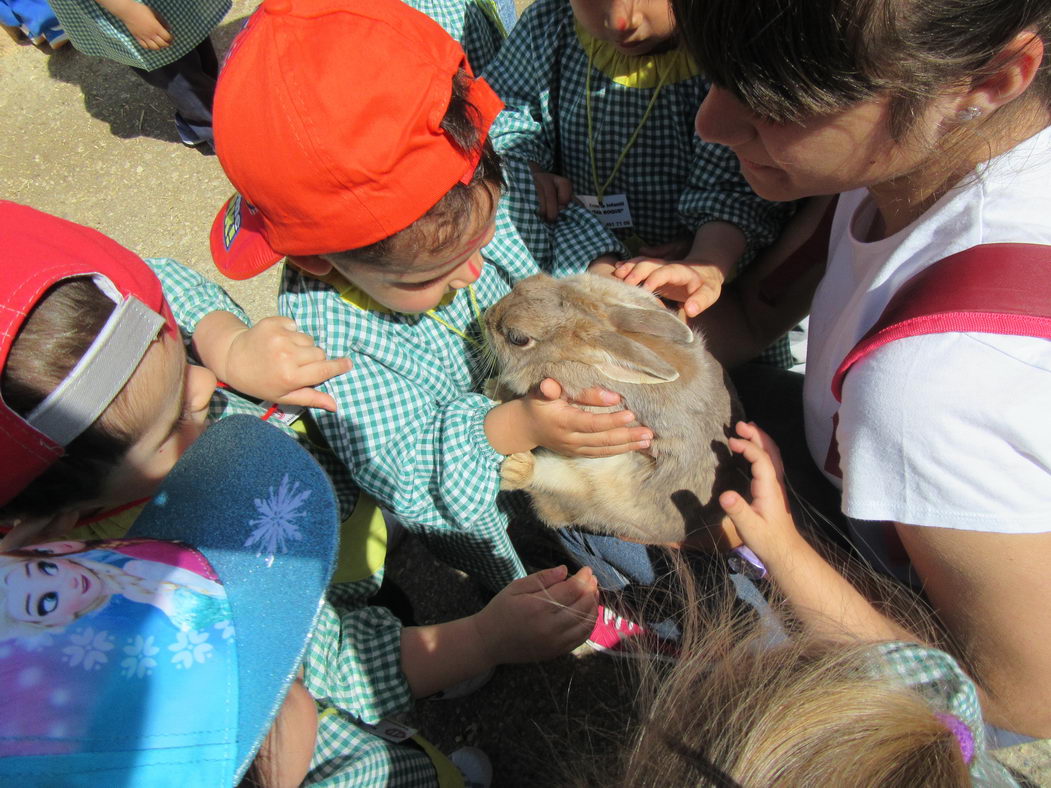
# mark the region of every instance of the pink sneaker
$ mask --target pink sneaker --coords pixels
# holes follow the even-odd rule
[[[645,628],[631,620],[620,615],[601,603],[598,607],[595,625],[586,643],[596,651],[607,653],[613,656],[640,656],[644,654],[653,654],[673,658],[677,655],[677,649],[674,644],[655,635]]]

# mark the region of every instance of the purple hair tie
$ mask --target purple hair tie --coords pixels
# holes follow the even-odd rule
[[[961,719],[950,713],[936,713],[935,715],[953,734],[958,742],[965,764],[970,764],[974,756],[975,747],[973,734],[970,728]]]

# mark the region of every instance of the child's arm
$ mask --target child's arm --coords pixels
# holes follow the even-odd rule
[[[486,672],[497,665],[547,660],[567,653],[584,641],[594,626],[598,591],[595,577],[587,566],[570,577],[565,565],[541,571],[512,582],[491,600],[482,611],[471,616],[442,624],[404,628],[401,639],[401,668],[415,697],[424,697]]]
[[[313,388],[331,378],[348,372],[352,363],[346,358],[329,359],[307,334],[297,331],[294,321],[284,317],[267,317],[250,327],[230,311],[214,311],[201,318],[192,336],[194,348],[202,362],[222,381],[240,392],[271,401],[336,411],[336,404],[331,395]]]
[[[174,38],[167,26],[149,6],[135,0],[95,0],[98,4],[122,21],[140,46],[149,50],[157,50],[169,47]]]
[[[662,297],[682,304],[686,317],[694,317],[716,301],[721,293],[723,283],[731,278],[735,266],[747,246],[745,235],[738,226],[722,221],[711,221],[704,224],[697,230],[690,248],[682,260],[664,260],[647,257],[638,257],[617,265],[613,275],[630,284],[639,286]]]
[[[832,637],[850,636],[867,640],[917,640],[917,636],[905,630],[881,613],[845,578],[832,567],[798,532],[788,505],[780,456],[772,439],[752,423],[739,422],[737,428],[738,438],[730,438],[730,447],[750,462],[753,476],[751,491],[753,500],[750,505],[737,493],[730,491],[723,493],[719,500],[743,540],[763,561],[770,575],[807,628],[815,634]]]
[[[491,445],[498,453],[507,454],[530,451],[539,446],[561,454],[588,457],[602,457],[648,448],[653,434],[647,427],[627,427],[635,419],[634,414],[626,410],[609,413],[596,413],[583,410],[562,397],[562,388],[555,380],[545,379],[538,388],[522,397],[500,404],[490,410],[485,419],[485,431]],[[578,404],[607,407],[619,403],[620,397],[612,392],[598,390],[584,394]]]
[[[335,405],[329,396],[306,387],[318,385],[328,377],[345,373],[350,367],[349,359],[338,358],[324,362],[323,355],[308,335],[300,333],[284,318],[267,318],[251,329],[248,316],[219,285],[174,260],[163,258],[150,258],[145,260],[161,281],[165,297],[184,336],[191,340],[200,360],[221,380],[242,393],[278,402],[333,409]],[[227,354],[233,350],[233,370]]]

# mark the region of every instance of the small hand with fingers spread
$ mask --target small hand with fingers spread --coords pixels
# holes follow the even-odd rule
[[[725,491],[719,498],[720,505],[731,519],[741,538],[764,562],[776,561],[794,551],[802,541],[789,507],[784,480],[784,470],[779,451],[773,440],[753,423],[738,422],[736,429],[738,436],[729,440],[730,449],[742,455],[751,465],[752,477],[751,489],[752,503],[748,503],[737,492]]]
[[[493,598],[485,608],[473,616],[480,640],[494,665],[545,660],[567,653],[585,640],[594,627],[598,598],[598,585],[591,569],[586,567],[571,576],[564,565],[540,571],[512,582]]]
[[[561,454],[585,457],[602,457],[649,448],[653,436],[652,431],[642,426],[627,426],[635,422],[634,413],[624,410],[607,413],[597,413],[582,409],[577,405],[608,406],[619,401],[619,395],[601,389],[589,390],[573,400],[566,398],[560,384],[552,379],[544,379],[536,390],[526,395],[522,400],[535,444]]]
[[[640,286],[661,297],[681,304],[687,317],[695,317],[714,303],[721,293],[724,279],[721,269],[717,265],[694,261],[672,261],[638,257],[617,264],[613,275],[629,284]]]

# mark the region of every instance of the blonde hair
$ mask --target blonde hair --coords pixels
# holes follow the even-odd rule
[[[775,604],[793,637],[772,647],[769,632],[756,622],[754,613],[735,608],[732,599],[698,600],[694,580],[680,572],[686,604],[680,658],[672,663],[638,659],[640,689],[638,723],[612,751],[621,753],[619,759],[596,760],[578,784],[611,784],[634,788],[698,785],[754,788],[844,785],[912,788],[918,785],[936,788],[972,785],[971,777],[955,735],[939,720],[929,703],[902,679],[879,671],[877,644],[845,638],[817,639],[802,633],[780,602]]]

